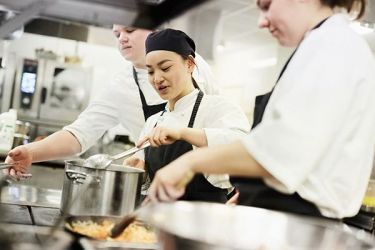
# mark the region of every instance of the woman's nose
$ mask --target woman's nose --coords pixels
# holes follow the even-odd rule
[[[160,73],[156,73],[155,71],[154,76],[154,83],[157,84],[161,83],[163,80],[163,78],[161,74]]]
[[[261,28],[268,28],[270,24],[269,20],[268,19],[265,14],[266,13],[261,13],[258,19],[258,27]]]
[[[124,42],[128,42],[129,40],[129,38],[126,32],[121,32],[119,38],[119,40],[122,44]]]

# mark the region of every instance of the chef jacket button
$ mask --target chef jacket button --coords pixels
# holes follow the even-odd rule
[[[281,117],[280,113],[278,111],[274,111],[272,114],[273,118],[276,119],[280,119]]]

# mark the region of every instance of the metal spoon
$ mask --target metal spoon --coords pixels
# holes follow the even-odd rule
[[[150,146],[150,142],[146,142],[140,147],[135,147],[113,156],[111,156],[107,154],[98,154],[91,156],[85,160],[84,165],[84,166],[92,168],[101,169],[106,169],[112,162],[112,161],[120,159],[133,154]]]

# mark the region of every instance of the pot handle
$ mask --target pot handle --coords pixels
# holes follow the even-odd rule
[[[88,174],[78,171],[74,170],[70,170],[68,169],[64,172],[66,172],[66,175],[69,180],[73,180],[74,184],[75,183],[83,184],[86,179],[88,175]]]

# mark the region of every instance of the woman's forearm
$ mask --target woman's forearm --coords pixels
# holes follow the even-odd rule
[[[29,151],[32,155],[33,162],[37,162],[56,159],[64,157],[73,155],[79,153],[81,149],[81,146],[77,139],[69,132],[64,130],[61,130],[39,141],[35,142],[25,145]]]
[[[185,128],[184,127],[181,131],[181,139],[188,142],[193,145],[197,147],[204,147],[208,145],[207,138],[207,137],[203,129]]]

